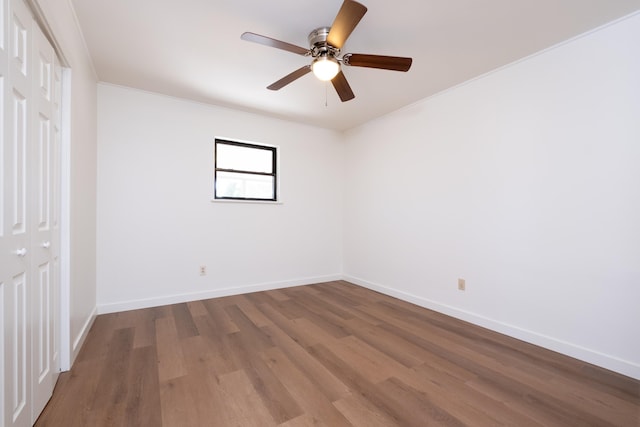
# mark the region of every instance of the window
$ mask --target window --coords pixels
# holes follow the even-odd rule
[[[273,201],[277,201],[277,147],[216,139],[215,146],[214,199],[219,200]]]

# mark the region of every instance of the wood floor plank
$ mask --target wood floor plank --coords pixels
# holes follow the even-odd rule
[[[314,294],[306,291],[306,289],[295,288],[282,291],[286,294],[291,296],[296,301],[304,307],[316,313],[320,313],[328,318],[334,319],[340,322],[347,319],[351,319],[354,317],[353,312],[341,308],[337,305],[328,302]]]
[[[52,398],[35,425],[40,427],[165,426],[197,427],[204,426],[316,427],[497,426],[539,427],[592,426],[640,427],[640,381],[520,341],[343,281],[330,282],[97,316],[71,371],[61,374]]]
[[[403,427],[390,417],[368,400],[357,395],[351,395],[334,402],[334,406],[348,419],[353,426],[362,427]]]
[[[234,298],[235,304],[254,325],[259,328],[270,325],[272,323],[245,295],[240,295]]]
[[[116,329],[108,346],[108,351],[103,364],[94,365],[99,371],[99,379],[94,392],[87,401],[88,407],[87,413],[88,423],[94,425],[116,426],[124,423],[128,384],[124,379],[128,377],[130,368],[133,349],[134,328]]]
[[[353,336],[349,336],[337,341],[335,344],[327,346],[333,353],[351,367],[355,371],[359,372],[362,376],[375,384],[383,381],[406,369],[407,368],[364,342]]]
[[[353,307],[365,304],[372,304],[377,302],[381,299],[381,294],[369,291],[361,292],[360,288],[350,285],[345,282],[330,282],[323,286],[318,288],[320,292],[325,295],[331,295],[336,302],[341,305],[345,304],[349,307]]]
[[[198,331],[195,325],[191,314],[186,303],[179,304],[175,304],[171,306],[175,325],[177,333],[179,339],[182,339],[198,335]]]
[[[269,319],[295,341],[305,348],[318,343],[331,341],[335,338],[327,333],[324,329],[320,328],[312,322],[307,319],[302,318],[294,319],[290,319],[278,309],[270,304],[262,304],[258,307]]]
[[[184,380],[188,384],[189,404],[190,410],[196,414],[199,421],[205,425],[225,425],[226,420],[225,415],[225,399],[219,386],[218,375],[226,373],[220,369],[217,358],[204,337],[200,336],[196,336],[185,339],[182,343],[185,366],[188,373]]]
[[[156,340],[158,363],[159,379],[162,383],[167,380],[177,378],[186,375],[187,372],[184,366],[182,351],[176,328],[175,322],[173,317],[165,317],[156,319]]]
[[[285,301],[290,299],[289,297],[282,292],[282,290],[276,290],[271,290],[264,292],[264,293],[272,298],[277,301]]]
[[[263,358],[269,367],[280,380],[292,396],[304,396],[304,398],[296,400],[298,404],[305,413],[310,415],[315,419],[321,419],[328,425],[334,427],[349,427],[351,423],[332,405],[330,400],[315,385],[310,378],[299,370],[295,363],[291,362],[282,350],[275,347],[264,352]]]
[[[163,427],[176,427],[206,425],[206,420],[202,419],[194,404],[194,396],[191,390],[192,385],[190,379],[186,376],[182,376],[168,379],[160,382],[161,410]]]
[[[640,406],[640,382],[632,378],[592,365],[585,363],[579,364],[573,359],[567,357],[563,357],[563,367],[560,371],[566,375],[569,375],[576,380],[585,382],[588,381],[590,387],[595,387],[608,393],[629,401],[635,405]],[[540,358],[538,363],[543,364],[547,364],[547,359]],[[537,353],[546,353],[539,348],[536,348]],[[557,353],[551,353],[556,357]]]
[[[382,395],[397,408],[401,411],[412,414],[411,423],[414,425],[422,425],[452,427],[462,427],[466,425],[455,415],[450,412],[444,407],[420,394],[420,392],[396,378],[390,378],[379,385]],[[482,419],[477,421],[481,423]]]
[[[232,321],[225,310],[225,304],[221,301],[214,299],[203,300],[203,303],[215,328],[219,330],[221,334],[228,334],[240,331],[238,328]]]
[[[225,310],[239,330],[238,336],[242,337],[246,340],[251,341],[252,349],[259,351],[275,346],[268,335],[267,335],[251,321],[245,313],[236,305],[226,306]]]
[[[224,373],[232,372],[240,369],[234,358],[229,342],[229,338],[227,334],[220,334],[218,329],[212,325],[213,320],[208,316],[195,316],[194,321],[202,338],[206,343],[207,347],[212,356],[212,360],[216,370],[215,372]]]
[[[191,302],[187,302],[187,306],[191,314],[192,318],[196,317],[197,316],[206,316],[208,313],[202,301],[189,301]]]
[[[155,319],[151,310],[135,310],[130,313],[134,314],[135,323],[131,325],[135,328],[134,341],[133,345],[135,349],[151,346],[155,345],[156,338]]]
[[[261,352],[264,348],[256,347],[250,337],[242,335],[242,331],[229,335],[230,346],[233,352],[234,357],[243,368],[242,370],[249,379],[273,419],[278,423],[284,422],[303,414],[303,412],[291,394],[289,393],[280,380],[267,365],[261,357]]]
[[[380,319],[370,315],[358,309],[362,305],[362,301],[355,305],[349,303],[349,302],[342,300],[340,296],[332,293],[318,292],[314,296],[315,298],[324,302],[327,304],[333,305],[343,310],[351,313],[354,318],[358,318],[371,324],[376,325],[380,323]]]
[[[333,427],[329,424],[326,424],[323,420],[306,413],[302,415],[283,423],[279,424],[278,427]]]
[[[302,307],[294,300],[290,298],[283,301],[276,301],[271,303],[272,306],[276,307],[279,312],[289,319],[292,320],[298,319],[306,317],[307,311]]]
[[[381,389],[368,379],[360,374],[351,366],[345,362],[338,356],[321,343],[309,349],[310,353],[321,363],[338,377],[353,390],[358,392],[361,397],[377,408],[385,417],[389,418],[396,424],[409,427],[420,427],[424,426],[423,420],[415,418],[413,415],[397,405],[392,404],[388,397],[383,394]]]
[[[422,349],[365,321],[359,318],[353,318],[346,322],[347,329],[349,333],[407,367],[417,366],[424,363],[425,355]]]
[[[307,352],[306,350],[280,329],[273,326],[266,327],[278,349],[280,349],[298,369],[306,374],[311,380],[317,389],[320,390],[327,399],[332,402],[342,398],[351,394],[350,389]]]
[[[336,316],[332,316],[328,313],[324,313],[320,310],[321,315],[314,311],[313,307],[306,305],[304,300],[300,301],[292,300],[291,304],[295,303],[299,310],[305,313],[301,318],[302,321],[308,322],[320,328],[333,337],[340,338],[345,337],[349,335],[342,324],[342,319],[336,318]]]
[[[414,389],[424,393],[424,397],[451,414],[455,414],[460,421],[467,425],[510,425],[522,427],[540,427],[541,425],[533,420],[513,410],[502,402],[477,392],[467,386],[466,381],[449,374],[448,369],[444,371],[436,364],[432,365],[425,361],[425,364],[412,368],[409,375],[399,375],[398,379]]]
[[[76,362],[86,361],[100,359],[105,357],[109,347],[101,344],[105,342],[109,342],[115,329],[112,322],[117,316],[109,315],[104,315],[102,316],[97,316],[91,327],[84,344],[77,357]]]
[[[122,425],[137,426],[155,426],[162,425],[160,392],[158,373],[156,369],[148,369],[147,367],[156,363],[156,353],[155,348],[151,346],[136,348],[134,346],[129,373],[127,380],[127,393],[124,421]]]
[[[501,401],[503,404],[518,413],[533,420],[543,426],[580,426],[585,425],[598,426],[594,423],[586,424],[579,420],[575,420],[551,408],[544,408],[538,400],[536,395],[514,393],[510,390],[506,389],[500,384],[490,379],[479,378],[475,380],[468,382],[467,386],[495,400]]]
[[[226,420],[224,425],[243,427],[264,427],[275,426],[276,424],[258,391],[243,370],[239,370],[231,373],[220,375],[219,382],[222,392],[222,396],[226,404]]]

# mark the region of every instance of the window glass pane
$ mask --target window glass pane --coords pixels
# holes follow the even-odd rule
[[[264,149],[217,143],[216,150],[217,148],[217,168],[269,173],[273,173],[273,152],[269,149]]]
[[[228,172],[218,172],[216,182],[216,198],[239,198],[252,199],[275,200],[274,189],[274,176],[268,176],[238,173]]]

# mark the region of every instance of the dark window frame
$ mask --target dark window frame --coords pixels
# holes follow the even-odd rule
[[[214,200],[247,201],[270,202],[278,202],[278,160],[277,147],[268,145],[263,145],[255,143],[242,142],[218,138],[216,138],[214,144]],[[239,197],[222,197],[217,195],[217,178],[218,172],[224,172],[241,173],[250,175],[267,176],[273,177],[273,198]],[[246,148],[263,150],[271,152],[272,172],[270,173],[245,170],[218,168],[218,144],[237,146]]]

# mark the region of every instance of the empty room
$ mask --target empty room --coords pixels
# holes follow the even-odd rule
[[[0,176],[0,427],[47,426],[346,426],[640,426],[640,0],[340,0],[322,1],[194,0],[0,0],[1,171]]]

